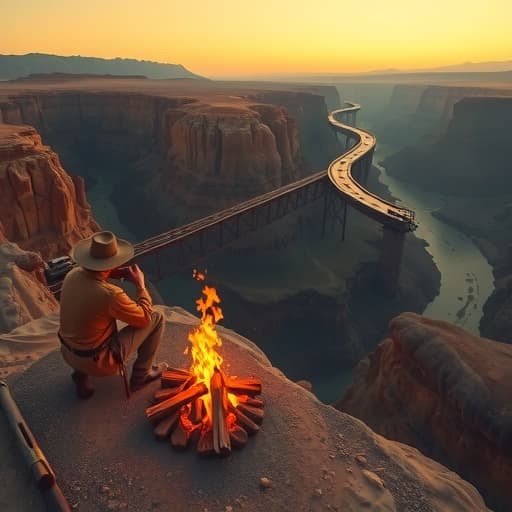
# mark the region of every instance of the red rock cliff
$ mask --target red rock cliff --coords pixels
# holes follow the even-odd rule
[[[512,502],[512,413],[510,398],[512,394],[512,346],[487,339],[476,337],[449,323],[433,320],[411,313],[405,313],[390,321],[389,337],[379,345],[376,351],[361,361],[356,369],[354,383],[336,407],[363,420],[373,429],[386,437],[415,446],[427,455],[447,465],[476,486],[495,510],[508,511]]]
[[[40,136],[34,128],[26,126],[14,126],[0,125],[0,189],[2,199],[0,203],[0,221],[5,238],[25,249],[39,251],[45,259],[68,253],[71,246],[78,240],[89,235],[98,229],[86,199],[83,180],[78,177],[71,178],[63,169],[57,155],[48,147],[43,145]]]

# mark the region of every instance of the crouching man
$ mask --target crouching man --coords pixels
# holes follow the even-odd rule
[[[134,246],[128,242],[118,238],[110,231],[101,231],[84,240],[79,241],[70,254],[78,266],[67,274],[63,283],[60,300],[60,325],[59,336],[63,358],[74,369],[72,376],[78,397],[85,399],[90,398],[94,391],[88,376],[107,376],[119,373],[124,361],[137,352],[130,379],[130,391],[136,391],[159,377],[166,368],[165,362],[153,366],[154,356],[161,340],[164,326],[162,314],[153,310],[151,298],[145,286],[144,274],[137,265],[119,268],[134,257]],[[136,285],[136,299],[132,300],[121,288],[108,281],[109,278],[126,277]],[[118,332],[116,320],[129,324]]]

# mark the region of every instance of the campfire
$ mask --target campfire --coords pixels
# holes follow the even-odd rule
[[[192,361],[190,369],[170,368],[161,375],[161,388],[154,394],[154,404],[146,409],[146,417],[153,424],[155,437],[160,440],[169,440],[175,448],[184,449],[192,442],[197,442],[197,452],[202,455],[225,455],[230,453],[232,447],[237,448],[244,446],[249,436],[258,433],[264,416],[263,401],[255,397],[261,393],[261,380],[257,378],[238,378],[234,376],[227,376],[222,370],[223,359],[216,349],[221,346],[222,342],[216,330],[216,323],[223,318],[220,302],[216,289],[205,285],[202,291],[202,297],[196,301],[197,309],[201,314],[200,325],[188,334],[190,344],[185,353],[191,353]],[[194,271],[194,277],[199,280],[204,280],[204,274]]]

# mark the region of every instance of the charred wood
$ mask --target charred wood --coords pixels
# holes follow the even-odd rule
[[[204,383],[196,384],[172,397],[165,400],[155,405],[151,406],[146,409],[146,418],[151,421],[156,421],[163,418],[172,413],[177,409],[184,405],[207,393],[208,389]]]
[[[213,439],[213,431],[209,428],[203,428],[200,437],[197,448],[199,455],[206,456],[212,455],[215,453]]]
[[[214,451],[218,454],[230,452],[231,448],[230,438],[226,420],[228,405],[227,390],[224,384],[224,380],[220,371],[216,370],[213,375],[210,382],[210,390],[212,402],[212,426]]]
[[[156,438],[160,440],[164,440],[168,438],[176,424],[180,416],[180,411],[178,408],[173,414],[159,422],[156,426],[153,431]]]
[[[180,386],[182,383],[192,376],[191,372],[185,369],[177,368],[170,368],[162,373],[161,380],[161,384],[163,388],[174,387]]]
[[[256,423],[261,424],[263,420],[264,416],[264,409],[258,407],[254,407],[245,403],[238,403],[237,409],[243,413],[246,416]]]
[[[195,424],[201,423],[203,419],[207,416],[206,408],[202,399],[197,397],[192,403],[191,410],[189,417],[191,422]]]
[[[235,394],[245,394],[253,396],[256,395],[261,394],[261,388],[262,390],[261,381],[259,378],[246,378],[242,379],[234,378],[228,378],[226,384],[228,391]]]
[[[260,428],[254,421],[249,418],[241,411],[236,407],[233,411],[236,416],[238,424],[245,430],[246,430],[249,435],[253,435],[259,432]]]
[[[189,433],[183,424],[180,418],[175,429],[174,430],[171,435],[171,443],[173,447],[179,450],[184,450],[187,446],[189,442]]]
[[[255,407],[263,408],[264,407],[264,403],[262,399],[254,398],[246,395],[242,395],[237,397],[238,401],[238,403],[241,403]]]
[[[230,439],[231,443],[234,448],[241,448],[246,444],[248,440],[248,436],[247,431],[240,426],[236,425],[229,431]]]
[[[156,391],[154,395],[154,403],[158,403],[162,401],[172,397],[188,388],[194,384],[197,380],[195,376],[190,376],[179,386],[161,389]]]

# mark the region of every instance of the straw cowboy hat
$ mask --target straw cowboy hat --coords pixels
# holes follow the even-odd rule
[[[80,266],[87,269],[96,271],[111,270],[127,262],[133,258],[134,254],[134,248],[131,243],[122,239],[118,239],[111,231],[101,231],[94,234],[89,238],[79,241],[73,248],[71,252],[72,259]]]

